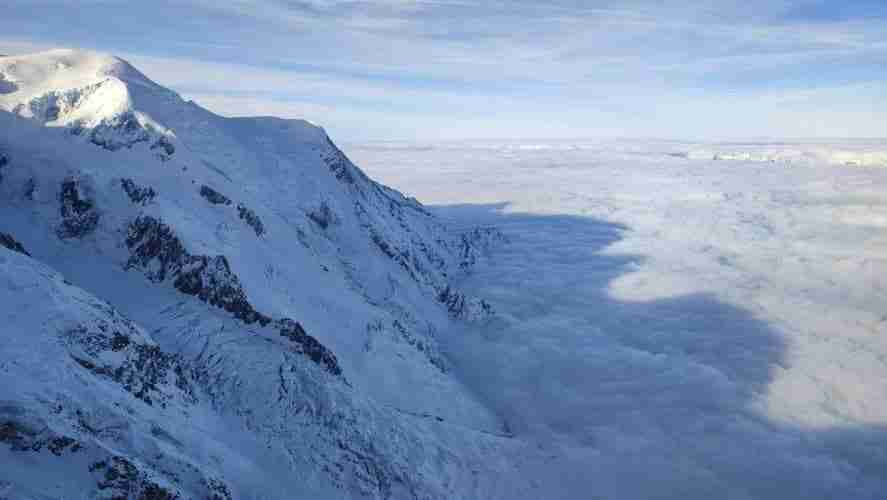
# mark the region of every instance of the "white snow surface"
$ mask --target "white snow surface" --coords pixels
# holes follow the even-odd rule
[[[682,151],[719,150],[723,145],[647,141],[475,142],[432,144],[378,143],[348,145],[345,149],[373,177],[416,196],[453,224],[486,224],[500,227],[510,242],[462,284],[462,288],[486,297],[501,314],[492,322],[447,338],[447,349],[464,379],[506,420],[516,436],[544,450],[545,458],[527,458],[541,498],[885,498],[887,459],[887,169],[827,161],[842,150],[861,157],[874,150],[887,150],[887,141],[779,144],[778,149],[823,151],[822,157],[796,163],[755,161],[772,153],[772,143],[742,146],[751,157],[732,161],[688,158]]]

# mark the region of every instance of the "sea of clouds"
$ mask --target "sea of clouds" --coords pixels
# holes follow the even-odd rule
[[[462,286],[490,300],[500,313],[496,321],[447,334],[447,348],[463,381],[500,415],[509,431],[535,451],[515,459],[519,473],[533,478],[541,498],[882,498],[887,486],[887,202],[887,169],[827,161],[810,156],[806,162],[761,162],[755,157],[776,149],[806,150],[811,145],[679,145],[672,143],[598,142],[542,144],[512,141],[462,144],[366,144],[349,146],[348,151],[369,174],[430,204],[453,225],[489,224],[501,228],[509,239]],[[729,161],[674,153],[731,148],[750,153]],[[816,151],[873,151],[873,144],[816,144]]]

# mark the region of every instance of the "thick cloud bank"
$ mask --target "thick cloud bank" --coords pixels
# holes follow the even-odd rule
[[[521,460],[522,473],[534,478],[539,498],[879,498],[887,491],[887,369],[883,319],[887,205],[887,170],[813,164],[796,167],[761,162],[696,160],[672,153],[673,145],[603,144],[563,147],[534,147],[473,144],[427,147],[355,146],[353,155],[377,177],[440,204],[438,211],[456,221],[486,222],[501,227],[511,240],[464,284],[490,300],[502,315],[480,329],[452,333],[449,350],[463,376],[508,424],[508,431],[540,451]]]

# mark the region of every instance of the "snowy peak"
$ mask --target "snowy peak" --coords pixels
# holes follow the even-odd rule
[[[161,88],[123,59],[102,53],[88,51],[65,49],[57,49],[40,53],[17,56],[0,57],[0,73],[7,87],[3,94],[23,93],[32,95],[53,90],[79,88],[86,87],[112,78],[128,84],[157,89]]]
[[[171,155],[175,148],[172,144],[174,135],[167,127],[157,122],[146,110],[154,108],[150,99],[141,99],[137,104],[136,97],[153,96],[181,100],[178,96],[154,83],[124,60],[119,58],[94,52],[67,50],[55,50],[31,55],[0,58],[0,109],[48,126],[69,128],[74,135],[82,135],[94,143],[112,151],[139,143],[147,143],[162,154]]]

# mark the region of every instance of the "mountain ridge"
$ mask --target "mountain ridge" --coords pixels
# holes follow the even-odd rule
[[[459,321],[485,321],[494,314],[490,304],[457,291],[457,280],[504,237],[492,228],[452,232],[416,201],[371,180],[316,126],[301,120],[220,117],[159,86],[123,60],[95,53],[66,50],[0,59],[0,81],[7,82],[0,101],[0,231],[5,234],[0,252],[7,281],[0,294],[8,304],[27,282],[43,294],[31,300],[31,316],[4,309],[14,347],[0,349],[6,375],[20,382],[18,390],[1,389],[4,461],[19,463],[22,476],[5,479],[0,491],[38,498],[60,488],[82,489],[93,496],[219,498],[349,496],[375,498],[470,498],[495,485],[478,480],[478,469],[493,483],[509,466],[497,458],[503,449],[519,445],[495,434],[506,426],[451,375],[438,338]],[[52,439],[84,451],[89,459],[53,462]],[[43,460],[60,475],[36,480],[27,462]],[[23,345],[40,354],[24,369],[15,360]],[[56,382],[41,371],[61,366],[73,375]],[[112,408],[93,400],[98,386],[108,393]],[[99,433],[111,421],[131,430],[124,433]],[[61,343],[66,349],[40,349],[35,342]],[[60,323],[39,323],[39,317],[71,318]],[[105,415],[83,425],[83,415]],[[223,447],[230,452],[212,454],[207,447]]]

